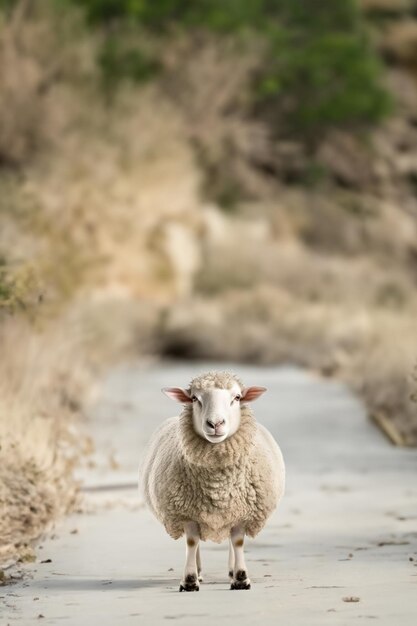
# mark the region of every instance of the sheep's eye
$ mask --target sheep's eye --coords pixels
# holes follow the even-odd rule
[[[194,394],[191,398],[192,402],[198,402],[198,399]]]
[[[241,398],[241,396],[240,395],[236,395],[234,399],[235,401],[239,401]]]

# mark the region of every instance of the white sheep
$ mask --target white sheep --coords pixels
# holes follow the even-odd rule
[[[202,580],[199,541],[208,539],[219,542],[229,537],[229,573],[232,589],[251,589],[244,558],[243,547],[245,534],[253,537],[261,530],[283,495],[285,479],[285,469],[281,451],[269,431],[257,422],[247,404],[266,391],[264,387],[245,387],[236,376],[228,372],[210,372],[193,379],[188,389],[174,387],[161,390],[168,396],[185,405],[180,416],[167,419],[154,434],[149,444],[142,466],[140,484],[146,502],[154,514],[174,539],[186,534],[186,563],[179,591],[197,591]]]

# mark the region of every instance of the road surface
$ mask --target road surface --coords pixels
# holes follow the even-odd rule
[[[103,383],[102,391],[86,425],[97,449],[78,471],[84,483],[83,500],[80,511],[57,525],[38,550],[38,561],[27,567],[27,576],[20,582],[0,590],[1,624],[53,624],[114,626],[167,624],[172,621],[186,625],[227,624],[252,625],[257,623],[296,626],[359,624],[373,620],[380,625],[416,626],[417,617],[417,451],[393,448],[367,419],[362,406],[344,386],[291,368],[259,368],[238,365],[231,367],[248,384],[266,385],[270,391],[254,404],[255,416],[272,431],[283,451],[287,467],[287,491],[279,509],[257,539],[247,541],[247,563],[252,583],[251,591],[230,591],[227,573],[227,544],[201,544],[204,580],[199,593],[178,593],[185,549],[183,540],[173,541],[140,502],[136,488],[137,468],[146,440],[163,419],[175,414],[176,406],[159,391],[162,386],[185,386],[193,375],[216,366],[201,363],[122,366],[112,371]]]

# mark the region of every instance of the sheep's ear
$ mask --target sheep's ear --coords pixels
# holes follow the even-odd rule
[[[188,403],[192,402],[191,398],[188,392],[182,388],[176,387],[168,387],[162,389],[162,392],[170,398],[181,403]]]
[[[264,388],[266,387],[252,386],[243,390],[241,398],[242,401],[247,402],[256,400],[259,397],[268,389]]]

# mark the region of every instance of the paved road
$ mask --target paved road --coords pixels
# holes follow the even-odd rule
[[[226,545],[201,544],[205,580],[198,594],[177,593],[184,559],[184,543],[172,541],[140,503],[134,487],[138,462],[144,445],[154,428],[176,408],[159,390],[164,385],[185,385],[194,374],[208,368],[204,363],[119,367],[104,382],[101,396],[87,423],[97,451],[79,472],[86,486],[82,511],[59,524],[52,535],[43,542],[39,561],[30,566],[27,580],[0,591],[4,624],[29,623],[112,626],[165,624],[172,620],[185,625],[230,623],[302,626],[365,623],[371,619],[381,625],[415,626],[417,622],[417,451],[392,448],[366,418],[360,404],[344,387],[289,368],[232,367],[248,384],[266,385],[270,391],[253,406],[258,419],[270,429],[282,447],[287,466],[287,491],[279,510],[256,540],[247,542],[247,563],[254,588],[247,592],[229,592]],[[344,598],[359,598],[358,602],[345,602]]]

